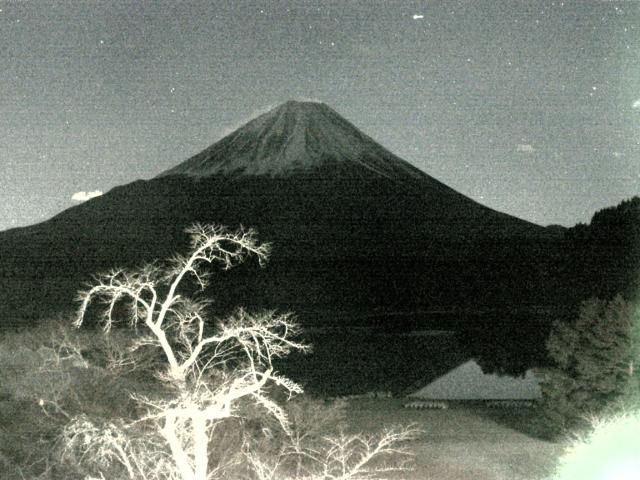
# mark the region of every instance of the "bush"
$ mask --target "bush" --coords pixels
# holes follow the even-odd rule
[[[584,424],[585,417],[596,414],[606,409],[613,409],[622,402],[627,403],[635,401],[640,377],[638,367],[640,358],[638,337],[640,323],[635,305],[618,296],[610,301],[591,299],[582,303],[578,319],[572,324],[556,322],[547,343],[550,358],[555,364],[553,368],[542,369],[542,380],[543,405],[549,426],[554,433]]]
[[[113,342],[127,344],[134,340],[122,331],[107,337],[92,329],[78,330],[71,328],[69,319],[59,318],[43,320],[37,328],[26,328],[14,331],[3,331],[0,343],[0,479],[42,478],[84,478],[74,466],[60,464],[56,455],[56,442],[70,418],[82,413],[101,418],[136,417],[136,406],[130,396],[130,391],[151,389],[148,380],[142,384],[120,370],[109,368],[110,350],[114,348]]]

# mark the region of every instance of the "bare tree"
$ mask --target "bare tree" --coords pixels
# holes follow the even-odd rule
[[[388,475],[399,475],[412,469],[409,460],[412,455],[404,443],[416,438],[422,431],[410,426],[385,429],[376,435],[349,434],[341,432],[336,435],[323,437],[318,444],[314,444],[312,448],[295,445],[293,455],[303,456],[307,461],[296,465],[294,477],[282,472],[282,457],[266,459],[251,453],[247,455],[258,480],[356,480],[388,478]]]
[[[167,366],[156,374],[173,394],[164,396],[134,395],[135,400],[147,413],[132,422],[118,421],[96,422],[84,415],[67,424],[62,437],[66,457],[82,462],[91,459],[102,465],[117,463],[129,478],[199,480],[224,477],[227,464],[210,465],[213,431],[226,419],[243,415],[241,406],[251,401],[271,416],[292,439],[290,424],[284,409],[270,398],[268,387],[279,387],[290,395],[303,392],[299,385],[274,371],[273,360],[296,350],[306,351],[308,346],[297,340],[300,330],[289,314],[270,312],[255,314],[239,309],[222,321],[213,322],[207,316],[207,301],[186,295],[185,289],[191,281],[203,291],[210,275],[205,267],[215,264],[224,269],[231,269],[253,254],[262,265],[267,259],[270,248],[268,244],[259,244],[253,230],[230,231],[223,227],[197,224],[186,230],[191,237],[190,253],[186,256],[177,255],[164,264],[154,263],[133,270],[117,269],[98,276],[79,296],[80,306],[75,326],[82,326],[92,301],[102,303],[102,325],[108,333],[124,306],[130,324],[148,332],[137,340],[130,350],[150,345],[160,347]],[[377,453],[390,453],[393,442],[405,439],[406,435],[391,432],[379,442],[359,443],[363,449],[356,464],[335,478],[348,478],[347,472],[363,473],[362,465]],[[348,461],[339,452],[350,444],[338,441],[327,454],[327,461]],[[266,464],[254,461],[254,475],[263,476],[257,470]],[[247,452],[246,459],[257,459]]]
[[[224,321],[219,321],[211,333],[207,331],[207,302],[184,296],[180,289],[190,276],[202,290],[206,287],[209,273],[203,268],[209,264],[217,264],[227,270],[254,254],[262,265],[269,255],[269,244],[258,244],[254,231],[242,229],[232,232],[222,227],[196,224],[187,230],[191,237],[190,255],[177,255],[164,265],[149,264],[135,270],[117,269],[96,277],[95,283],[78,295],[81,304],[75,326],[83,324],[90,302],[99,301],[104,305],[102,317],[104,330],[110,330],[115,321],[114,315],[121,303],[126,305],[132,327],[142,323],[150,333],[139,340],[137,346],[150,344],[160,346],[169,367],[161,375],[162,379],[176,387],[177,395],[169,399],[154,399],[141,395],[135,398],[150,411],[144,419],[162,422],[161,432],[170,449],[180,479],[207,479],[210,473],[208,465],[210,432],[220,420],[236,415],[236,405],[241,399],[251,398],[273,415],[287,432],[289,427],[284,411],[264,393],[267,383],[278,384],[291,394],[303,391],[295,382],[275,374],[272,362],[274,358],[288,354],[292,349],[304,350],[308,347],[294,339],[300,330],[289,315],[276,315],[273,311],[255,315],[240,309]],[[114,440],[120,435],[106,435],[116,452],[115,458],[126,466],[131,478],[136,474],[124,447]],[[231,356],[242,358],[231,371],[220,368]],[[88,431],[92,429],[85,419],[80,430],[69,434],[70,440],[82,430]],[[100,439],[95,433],[91,438]]]

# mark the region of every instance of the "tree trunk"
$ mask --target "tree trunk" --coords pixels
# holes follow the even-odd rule
[[[207,420],[201,416],[195,416],[191,418],[192,422],[194,447],[194,463],[195,471],[194,480],[206,480],[208,471],[208,445],[207,424]]]
[[[165,425],[163,429],[163,435],[169,444],[173,458],[183,480],[195,480],[194,472],[189,464],[188,458],[175,431],[175,425],[176,417],[174,413],[168,412],[165,418]]]

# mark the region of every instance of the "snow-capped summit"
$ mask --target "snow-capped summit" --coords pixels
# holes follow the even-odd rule
[[[160,174],[159,176],[178,175],[201,177],[220,174],[227,175],[264,175],[276,177],[311,171],[334,164],[362,168],[386,177],[401,180],[406,177],[417,179],[427,177],[424,173],[391,153],[359,130],[327,105],[317,102],[288,101],[251,121],[195,156]]]

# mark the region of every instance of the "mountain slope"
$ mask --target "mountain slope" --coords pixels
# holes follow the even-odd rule
[[[403,178],[424,179],[429,177],[408,163],[396,157],[361,132],[332,109],[322,103],[289,101],[251,121],[194,157],[159,175],[163,176],[181,174],[197,177],[219,174],[232,175],[244,174],[250,175],[286,176],[309,171],[330,165],[347,164],[356,165],[382,176],[399,179]]]
[[[341,179],[345,183],[362,182],[368,179],[387,180],[398,186],[398,198],[407,195],[428,198],[432,203],[425,213],[435,209],[441,217],[453,216],[484,224],[496,222],[515,231],[542,232],[540,228],[522,220],[495,211],[481,205],[447,186],[391,153],[323,103],[289,101],[261,115],[191,158],[160,174],[156,178],[180,175],[198,179],[220,175],[229,178],[264,176],[274,178],[289,178],[293,181],[311,181],[321,185],[329,180]],[[320,189],[319,196],[328,193]]]
[[[297,311],[305,321],[376,322],[392,313],[398,318],[416,318],[416,312],[457,309],[462,310],[505,309],[552,302],[547,262],[553,259],[548,253],[553,236],[546,229],[484,207],[406,163],[371,140],[324,104],[289,102],[252,121],[190,159],[148,181],[138,181],[117,188],[38,225],[0,233],[0,286],[7,296],[0,309],[10,315],[31,313],[35,318],[44,311],[68,306],[81,282],[94,273],[117,265],[131,266],[185,250],[187,242],[182,230],[195,221],[256,227],[262,240],[273,242],[274,251],[270,264],[263,271],[250,264],[221,276],[210,292],[221,310],[240,304]]]

